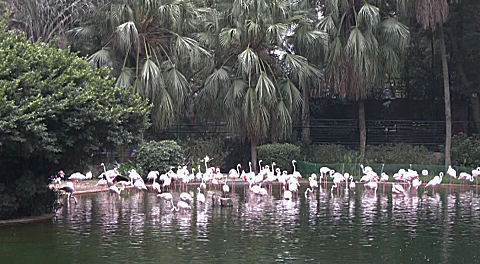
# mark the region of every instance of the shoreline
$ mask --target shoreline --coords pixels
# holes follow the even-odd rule
[[[25,217],[12,219],[4,220],[0,220],[0,226],[3,226],[21,224],[30,223],[43,221],[51,219],[53,219],[54,215],[53,213],[49,214],[46,214],[38,216]]]

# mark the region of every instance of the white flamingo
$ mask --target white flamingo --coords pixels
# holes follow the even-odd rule
[[[197,202],[204,203],[205,203],[206,199],[204,194],[202,193],[200,188],[198,186],[197,188],[198,192],[196,198],[197,198]]]
[[[171,200],[172,210],[172,211],[176,211],[191,210],[191,206],[187,203],[181,200],[177,202],[177,206],[176,208],[173,202],[173,200]]]
[[[433,188],[438,185],[441,184],[441,183],[443,179],[443,174],[444,176],[443,172],[440,172],[439,175],[437,175],[431,180],[426,184],[425,188],[429,187],[430,185]]]
[[[297,161],[296,160],[292,160],[293,171],[292,175],[297,178],[302,178],[301,174],[296,170],[296,165]]]

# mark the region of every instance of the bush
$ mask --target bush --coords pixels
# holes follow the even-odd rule
[[[164,140],[162,141],[151,141],[141,144],[140,144],[139,148],[134,151],[134,155],[137,165],[141,169],[140,173],[143,175],[147,174],[150,170],[157,170],[163,173],[167,172],[171,166],[176,166],[184,164],[184,158],[181,146],[175,141],[171,140]]]
[[[462,133],[452,136],[452,143],[451,154],[452,164],[461,166],[472,167],[476,167],[480,165],[480,135],[476,134],[477,135],[468,136]]]
[[[309,162],[316,163],[326,164],[331,163],[355,163],[358,159],[358,152],[353,150],[349,149],[342,145],[328,144],[313,144],[311,145],[305,146],[303,150],[304,160]]]
[[[283,170],[292,170],[291,161],[294,159],[299,160],[301,157],[301,147],[288,143],[276,143],[274,144],[268,144],[257,147],[258,160],[263,160],[263,164],[270,164],[274,162]]]
[[[397,145],[375,146],[368,146],[365,155],[366,163],[377,163],[400,164],[423,164],[428,163],[429,157],[431,153],[426,147],[422,146],[416,146],[405,144],[395,144]]]
[[[80,168],[79,163],[88,159],[90,154],[102,148],[110,148],[123,144],[133,143],[148,125],[149,106],[132,90],[114,88],[114,80],[110,78],[108,69],[93,70],[86,60],[64,50],[60,50],[40,43],[32,43],[18,35],[12,35],[0,29],[0,170],[3,174],[0,178],[1,200],[0,207],[1,217],[18,217],[39,214],[52,207],[54,197],[46,194],[45,187],[49,176],[62,168],[67,174]],[[30,188],[22,191],[21,187]],[[5,28],[0,22],[0,28]]]
[[[215,138],[213,139],[190,139],[179,142],[182,147],[185,158],[186,163],[192,166],[197,170],[197,164],[203,165],[203,162],[199,162],[207,155],[214,160],[209,165],[218,165],[222,167],[224,166],[225,159],[230,153],[229,147],[227,143],[224,139],[220,138]],[[205,168],[202,166],[203,171]]]

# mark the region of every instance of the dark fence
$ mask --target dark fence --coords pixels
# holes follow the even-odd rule
[[[418,145],[440,145],[444,143],[445,129],[445,121],[398,120],[366,120],[367,132],[367,144],[375,145],[378,144],[387,144],[404,143]],[[331,143],[347,145],[358,145],[359,139],[358,119],[312,119],[310,123],[310,141],[316,143]],[[225,123],[221,122],[208,122],[196,124],[177,124],[162,133],[165,138],[171,138],[175,139],[190,138],[229,137],[234,136],[228,129]],[[453,122],[452,126],[453,134],[461,132],[467,133],[472,130],[474,123],[465,121]],[[293,129],[293,138],[300,139],[302,127],[296,125]]]

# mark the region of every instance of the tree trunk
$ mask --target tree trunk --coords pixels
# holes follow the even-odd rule
[[[451,105],[449,85],[449,74],[447,61],[447,57],[445,45],[445,40],[443,26],[444,25],[440,24],[438,30],[439,28],[440,48],[440,53],[442,65],[442,70],[444,89],[445,116],[446,129],[445,134],[445,166],[451,165],[451,144],[452,130],[451,109]]]
[[[252,167],[252,171],[257,172],[257,151],[256,146],[257,148],[257,143],[256,141],[252,139],[251,142],[251,157]]]
[[[310,141],[310,120],[309,99],[309,90],[307,85],[303,85],[302,95],[303,99],[302,110],[302,142],[307,143]]]
[[[365,155],[366,143],[367,132],[366,129],[366,124],[365,111],[364,100],[360,100],[359,102],[358,100],[359,125],[360,141],[360,158],[363,159]]]

